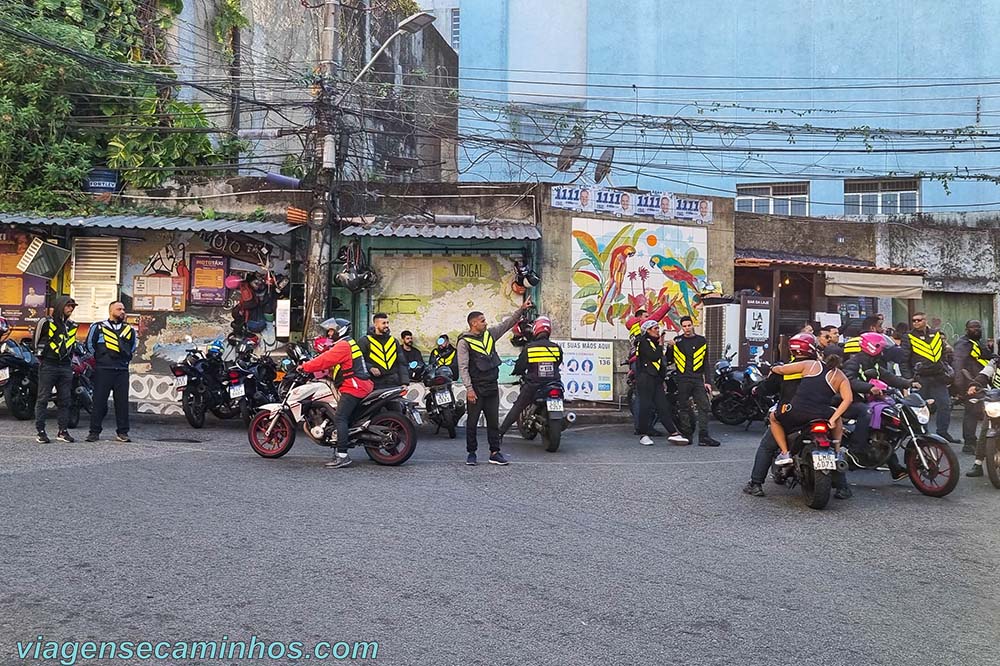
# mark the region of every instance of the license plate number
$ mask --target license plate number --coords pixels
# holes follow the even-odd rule
[[[435,393],[434,399],[437,405],[441,406],[448,405],[452,404],[453,400],[449,392],[445,391]]]
[[[812,456],[813,462],[813,468],[816,470],[836,470],[836,459],[834,453],[817,452],[813,452]]]
[[[555,365],[551,362],[538,363],[538,373],[540,377],[545,378],[550,378],[554,377],[555,371]]]
[[[241,384],[229,387],[229,395],[231,399],[240,398],[245,396],[245,385]]]
[[[563,400],[558,398],[548,398],[547,401],[547,410],[550,412],[560,412],[564,411]]]
[[[185,387],[188,383],[188,375],[182,375],[174,378],[174,385],[175,389],[181,389]]]
[[[0,368],[0,382],[6,382],[9,378],[10,372],[10,368],[4,367],[6,368]]]

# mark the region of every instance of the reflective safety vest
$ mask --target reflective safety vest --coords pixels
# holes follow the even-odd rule
[[[844,351],[845,355],[857,353],[861,353],[861,348],[860,343],[861,339],[859,335],[858,337],[854,337],[847,340],[844,345]]]
[[[998,369],[993,372],[992,378],[991,376],[990,387],[1000,389],[1000,369]]]
[[[639,336],[641,333],[641,327],[642,321],[640,320],[635,323],[630,327],[629,332],[631,336]]]
[[[970,340],[971,346],[971,350],[970,354],[972,358],[976,360],[980,365],[985,367],[989,362],[981,357],[981,349],[978,343]]]
[[[644,343],[648,344],[655,352],[658,347],[648,335],[644,337]],[[650,363],[659,374],[661,370],[662,365],[659,359],[650,361]]]
[[[368,334],[367,338],[369,343],[369,360],[376,366],[386,371],[390,371],[395,367],[397,359],[397,346],[395,338],[390,337],[383,345],[374,337]]]
[[[341,386],[345,380],[356,377],[359,379],[369,379],[367,368],[361,349],[353,339],[346,340],[350,345],[352,360],[352,367],[346,368],[339,364],[332,367],[330,371],[330,376],[337,387]]]
[[[562,359],[561,349],[555,345],[539,341],[534,343],[529,343],[525,348],[528,365],[527,375],[533,378],[546,379],[555,379],[559,373],[558,369]]]
[[[488,330],[485,330],[481,337],[463,334],[460,340],[465,340],[468,344],[470,353],[469,362],[469,372],[474,385],[478,382],[477,391],[484,387],[492,389],[499,376],[499,368],[501,364],[501,360],[495,349],[495,342]]]
[[[99,329],[95,344],[102,345],[110,352],[114,354],[131,354],[135,333],[133,328],[126,323],[121,330],[117,332],[105,322],[98,323]]]
[[[453,361],[457,353],[457,350],[452,350],[451,353],[446,356],[442,356],[435,350],[434,366],[438,367],[449,366]]]
[[[937,332],[926,341],[912,334],[907,334],[914,354],[933,363],[942,361],[944,340],[940,332]]]
[[[691,361],[691,369],[694,374],[703,369],[707,348],[707,343],[693,350]],[[684,374],[689,360],[676,343],[673,348],[673,354],[674,362],[679,372]]]
[[[484,332],[482,339],[478,339],[473,337],[464,337],[469,345],[470,350],[473,354],[490,357],[494,351],[495,343],[488,330]]]
[[[76,341],[76,337],[78,328],[76,324],[66,330],[65,333],[59,334],[57,326],[55,322],[50,320],[48,324],[48,347],[58,358],[65,358],[69,356]]]

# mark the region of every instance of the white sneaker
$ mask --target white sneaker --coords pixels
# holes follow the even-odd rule
[[[667,438],[669,441],[681,444],[686,444],[690,443],[690,440],[679,433],[676,433],[671,435]]]
[[[782,466],[792,464],[793,461],[790,453],[780,453],[775,460],[775,465]]]
[[[644,446],[652,446],[654,443],[652,439],[648,435],[644,435],[640,438],[639,443]]]

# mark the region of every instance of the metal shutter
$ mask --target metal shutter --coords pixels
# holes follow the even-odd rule
[[[73,318],[80,323],[89,323],[105,319],[111,302],[120,299],[120,269],[121,265],[120,240],[115,238],[97,238],[84,237],[72,239],[72,264],[70,294],[78,305]]]

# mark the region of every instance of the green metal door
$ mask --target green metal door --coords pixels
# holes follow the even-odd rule
[[[954,343],[957,338],[964,334],[966,320],[977,319],[983,322],[984,338],[989,339],[997,335],[993,325],[993,294],[965,294],[923,291],[923,301],[918,301],[917,310],[926,312],[931,326],[945,332],[950,343]]]

